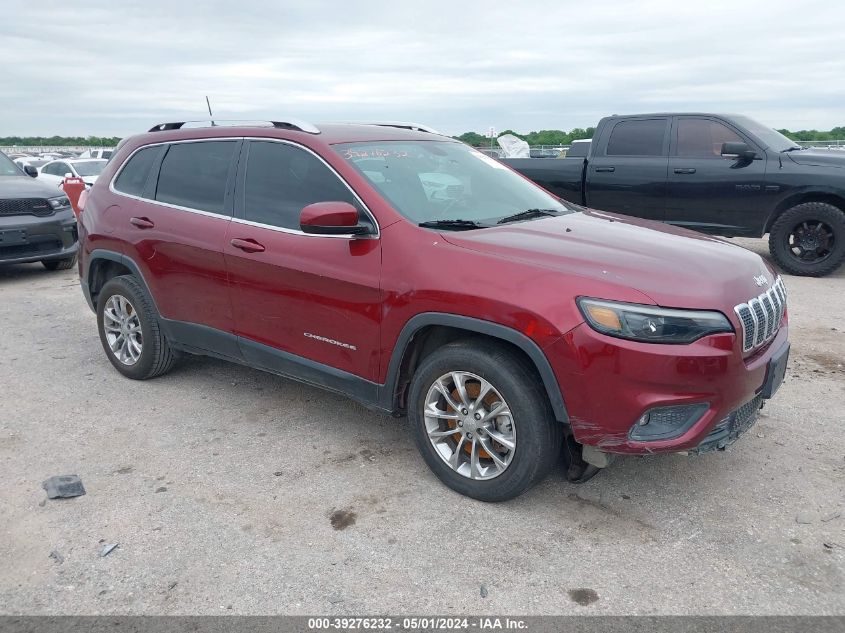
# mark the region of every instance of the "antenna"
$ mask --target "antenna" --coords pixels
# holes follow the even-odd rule
[[[209,99],[207,95],[206,94],[206,99],[208,111],[211,118],[211,124],[212,126],[216,126],[216,124],[213,119],[212,109],[211,108]]]

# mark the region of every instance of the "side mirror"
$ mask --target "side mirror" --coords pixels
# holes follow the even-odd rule
[[[23,171],[29,176],[35,179],[38,175],[38,169],[31,165],[26,165],[23,167]]]
[[[726,142],[722,144],[721,155],[722,157],[741,160],[753,160],[756,154],[745,142]]]
[[[359,214],[357,209],[349,203],[337,201],[338,202],[321,202],[308,205],[302,209],[300,217],[300,226],[302,231],[309,234],[326,235],[361,235],[371,232],[370,227],[359,222]]]

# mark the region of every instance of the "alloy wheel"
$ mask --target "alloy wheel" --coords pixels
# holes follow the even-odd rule
[[[512,462],[516,447],[516,429],[511,411],[498,390],[484,378],[468,372],[455,371],[442,375],[428,389],[423,412],[426,432],[431,444],[441,459],[454,471],[461,475],[474,480],[492,479],[502,474]]]
[[[131,302],[122,295],[116,294],[108,298],[103,310],[103,328],[107,343],[114,356],[123,364],[129,366],[135,365],[139,360],[143,350],[143,339],[141,325],[137,312]]]

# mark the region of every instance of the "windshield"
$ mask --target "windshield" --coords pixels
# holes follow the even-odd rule
[[[334,146],[336,151],[349,162],[405,217],[417,224],[449,220],[460,220],[481,225],[492,225],[505,218],[528,211],[545,210],[555,213],[568,213],[574,211],[545,191],[516,174],[497,161],[461,143],[434,141],[382,141],[374,142],[341,144]]]
[[[90,161],[76,162],[72,163],[72,167],[76,172],[78,176],[83,177],[97,176],[101,173],[107,161],[103,160],[92,160]]]
[[[0,176],[21,176],[21,170],[4,154],[0,151]]]
[[[796,142],[788,138],[779,132],[749,117],[743,116],[735,116],[731,118],[753,135],[757,137],[760,141],[770,149],[774,151],[779,152],[790,148],[799,147]]]

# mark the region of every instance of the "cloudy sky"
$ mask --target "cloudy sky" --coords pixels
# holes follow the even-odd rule
[[[506,2],[463,0],[404,0],[360,2],[356,0],[188,1],[183,0],[36,2],[2,0],[4,20],[0,21],[0,135],[127,135],[162,121],[196,119],[206,115],[204,96],[209,94],[216,117],[233,119],[297,117],[315,121],[405,120],[426,123],[450,134],[511,128],[521,132],[591,126],[606,114],[666,110],[730,111],[752,115],[774,127],[827,129],[845,123],[845,3],[798,0],[677,2],[641,0],[592,2],[561,0]]]

